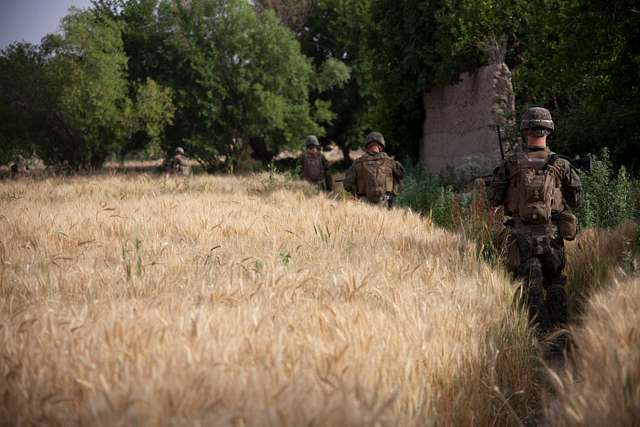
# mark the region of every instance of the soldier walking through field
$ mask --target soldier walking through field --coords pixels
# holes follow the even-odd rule
[[[26,177],[30,173],[28,165],[26,161],[22,155],[17,155],[16,159],[12,163],[10,166],[11,177],[14,178]]]
[[[372,132],[367,137],[366,141],[365,154],[354,161],[352,167],[347,171],[344,181],[344,188],[362,200],[391,208],[399,190],[399,186],[405,174],[403,166],[384,152],[386,145],[383,135],[378,132]]]
[[[181,147],[177,147],[174,156],[167,160],[165,166],[166,172],[170,174],[183,175],[189,175],[190,171],[190,168],[187,163],[187,159],[185,155],[184,149]]]
[[[527,140],[527,145],[523,152],[515,154],[507,159],[496,169],[489,193],[490,200],[494,206],[503,206],[507,218],[503,246],[507,266],[523,283],[523,297],[528,307],[530,317],[537,323],[539,332],[543,333],[565,325],[568,317],[565,286],[567,278],[562,274],[565,267],[565,255],[564,240],[574,240],[577,233],[577,219],[571,211],[577,209],[581,202],[581,181],[570,161],[555,154],[547,146],[547,136],[555,129],[550,112],[543,108],[536,107],[526,111],[522,118],[521,127]]]
[[[306,138],[305,145],[305,150],[298,159],[298,163],[301,168],[301,171],[303,179],[313,184],[317,185],[320,189],[328,191],[332,190],[332,179],[329,171],[328,162],[320,150],[320,144],[316,136],[310,135]]]

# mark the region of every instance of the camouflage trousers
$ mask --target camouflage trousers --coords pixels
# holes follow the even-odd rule
[[[522,297],[528,308],[530,319],[537,324],[542,333],[565,325],[568,319],[566,286],[566,278],[563,274],[566,262],[564,242],[554,227],[545,229],[543,233],[533,227],[529,228],[516,228],[507,229],[507,235],[505,251],[507,261],[507,265],[516,278],[522,282]]]

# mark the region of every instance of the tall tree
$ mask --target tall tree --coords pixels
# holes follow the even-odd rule
[[[5,163],[12,159],[16,154],[26,155],[44,140],[51,140],[46,124],[49,116],[49,108],[57,92],[47,79],[45,70],[46,64],[45,58],[39,46],[25,43],[16,43],[10,45],[0,52],[0,118],[0,144],[2,148],[0,152],[0,163]]]
[[[313,94],[314,102],[324,102],[331,109],[332,119],[327,127],[327,138],[338,143],[348,161],[350,151],[360,146],[366,132],[377,129],[377,124],[371,123],[369,114],[372,107],[376,102],[376,94],[373,90],[372,73],[372,55],[367,43],[367,36],[371,28],[371,0],[317,0],[304,28],[299,34],[304,53],[312,58],[321,75],[326,71],[344,64],[348,69],[335,68],[342,77],[337,79],[338,84],[317,86]]]
[[[158,140],[166,123],[171,122],[173,111],[170,92],[149,80],[131,87],[127,79],[127,58],[122,47],[121,24],[90,12],[74,9],[62,22],[63,34],[47,36],[40,48],[10,47],[2,52],[3,71],[0,75],[0,87],[7,88],[1,95],[4,106],[26,122],[40,121],[34,128],[38,133],[32,133],[29,128],[22,130],[30,134],[29,143],[37,147],[47,160],[57,162],[67,161],[73,167],[99,167],[110,154],[120,152],[127,146],[142,148],[151,140]],[[16,129],[3,128],[3,133],[12,134],[14,139],[20,136]],[[22,70],[29,71],[20,76]],[[16,79],[22,83],[15,85]]]
[[[521,53],[523,64],[516,69],[515,80],[519,104],[523,107],[533,104],[546,106],[553,112],[557,130],[552,136],[552,142],[558,150],[574,154],[595,153],[608,146],[615,163],[637,168],[640,164],[638,152],[640,135],[640,10],[633,0],[594,1],[580,0],[541,0],[529,6],[527,31],[521,34]]]
[[[313,116],[308,97],[313,75],[311,64],[300,52],[300,47],[293,33],[281,23],[272,11],[259,12],[246,0],[194,0],[189,2],[164,0],[102,0],[94,2],[96,10],[122,21],[125,26],[125,46],[132,59],[131,79],[150,77],[173,89],[177,108],[174,123],[167,131],[166,150],[181,145],[209,169],[217,167],[218,158],[226,158],[226,168],[232,171],[236,159],[252,140],[261,139],[272,153],[293,146],[306,134],[321,131]]]

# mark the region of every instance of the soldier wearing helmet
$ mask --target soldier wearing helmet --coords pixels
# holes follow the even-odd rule
[[[27,177],[30,173],[29,167],[26,161],[23,156],[19,154],[14,161],[10,166],[11,176],[12,178]]]
[[[165,169],[168,174],[185,175],[190,175],[190,168],[187,162],[184,149],[181,147],[176,147],[174,156],[167,160],[165,164]]]
[[[555,128],[550,112],[544,108],[536,107],[526,111],[522,118],[521,129],[528,143],[523,152],[514,154],[495,170],[494,177],[488,196],[494,206],[503,206],[507,218],[502,238],[503,252],[507,266],[523,283],[523,297],[527,304],[530,317],[536,322],[539,332],[543,333],[565,325],[568,319],[566,290],[566,278],[563,274],[565,263],[564,240],[573,240],[577,233],[577,220],[572,212],[581,205],[581,181],[570,162],[550,151],[547,145],[547,137]]]
[[[403,166],[385,153],[386,144],[383,135],[378,132],[371,132],[367,137],[365,146],[366,150],[364,155],[355,160],[351,168],[347,171],[344,182],[344,188],[359,198],[373,204],[382,205],[391,208],[405,174]]]
[[[313,135],[308,135],[305,141],[305,150],[298,159],[298,164],[300,168],[303,179],[317,186],[323,190],[330,191],[332,188],[332,180],[328,163],[326,159],[320,150],[320,144],[317,137]]]

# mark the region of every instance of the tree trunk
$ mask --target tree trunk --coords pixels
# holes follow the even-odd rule
[[[343,161],[345,164],[350,166],[352,164],[352,160],[350,155],[351,149],[350,145],[347,145],[345,141],[343,143],[339,145],[343,154],[344,161],[343,159]]]
[[[256,160],[261,161],[265,166],[272,162],[274,157],[274,153],[270,151],[267,147],[266,142],[261,138],[252,138],[248,141],[252,150],[252,157]]]

